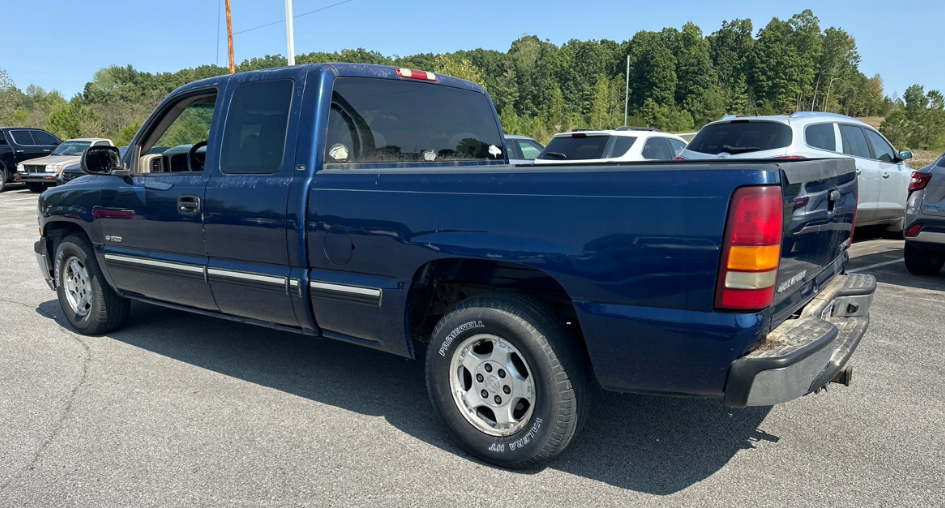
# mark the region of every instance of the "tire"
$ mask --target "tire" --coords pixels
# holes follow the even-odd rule
[[[33,193],[42,193],[47,187],[47,185],[40,183],[26,183],[26,187]]]
[[[454,306],[436,325],[426,356],[426,380],[432,403],[446,423],[453,438],[461,447],[478,458],[507,468],[530,468],[549,460],[564,450],[575,436],[589,406],[589,371],[583,350],[561,322],[546,307],[531,299],[514,293],[493,293],[472,297]]]
[[[908,271],[915,275],[927,276],[936,275],[945,264],[945,255],[934,253],[920,248],[912,244],[906,243],[904,249],[904,260]]]
[[[98,335],[110,332],[122,326],[127,318],[130,306],[129,300],[121,297],[108,285],[97,263],[92,245],[84,235],[73,234],[67,237],[61,242],[56,250],[54,270],[58,299],[65,318],[76,331],[85,335]]]
[[[0,192],[6,190],[6,186],[9,176],[7,172],[6,166],[2,163],[0,163]]]

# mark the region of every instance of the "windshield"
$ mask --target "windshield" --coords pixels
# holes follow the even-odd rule
[[[51,155],[80,155],[91,145],[91,141],[81,141],[67,140],[55,148],[51,153]]]

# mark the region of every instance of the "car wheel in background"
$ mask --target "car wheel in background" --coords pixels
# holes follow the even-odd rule
[[[40,183],[26,183],[26,187],[32,192],[37,193],[41,193],[48,187],[44,184]]]
[[[912,274],[928,276],[937,274],[945,264],[945,255],[934,253],[911,244],[906,243],[904,249],[904,259],[906,267]]]

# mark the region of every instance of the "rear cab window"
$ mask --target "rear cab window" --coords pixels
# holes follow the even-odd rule
[[[272,174],[278,172],[283,164],[289,115],[294,84],[291,80],[279,79],[280,80],[253,81],[241,83],[234,92],[224,128],[220,168],[223,174]]]
[[[688,150],[708,154],[716,154],[725,153],[736,154],[784,148],[791,145],[793,139],[791,127],[782,123],[763,121],[733,120],[735,121],[707,125],[700,130],[687,146]]]
[[[13,143],[18,145],[25,146],[29,146],[36,145],[29,131],[20,129],[22,130],[12,130],[8,132],[11,138]]]
[[[479,92],[430,83],[367,78],[341,77],[334,81],[327,129],[324,159],[326,164],[375,163],[421,163],[460,162],[505,163],[505,148],[503,138],[487,96]]]

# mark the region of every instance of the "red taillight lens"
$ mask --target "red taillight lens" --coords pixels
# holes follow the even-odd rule
[[[792,155],[786,155],[784,156],[774,157],[774,159],[783,160],[799,160],[804,159],[806,158],[802,156]]]
[[[920,224],[915,224],[909,228],[906,233],[906,237],[914,237],[918,234],[922,227],[922,225]]]
[[[925,173],[913,172],[908,189],[910,191],[922,190],[926,187],[931,178],[931,173]]]
[[[677,161],[684,161],[685,159],[680,156],[677,156],[672,160]]]
[[[770,305],[773,298],[779,261],[783,218],[781,189],[777,185],[738,188],[731,199],[722,247],[718,284],[716,292],[715,306],[717,310],[754,311],[763,309]]]
[[[795,199],[793,205],[793,209],[797,210],[797,209],[805,207],[808,203],[809,201],[809,197],[801,197]]]
[[[582,133],[575,133],[570,136],[573,138],[586,138],[587,136],[586,134]]]

